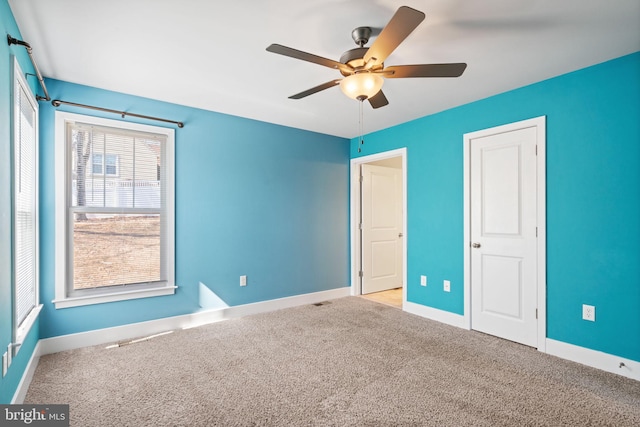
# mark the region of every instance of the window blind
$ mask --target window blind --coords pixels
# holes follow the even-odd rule
[[[15,85],[14,102],[14,198],[14,225],[15,301],[15,324],[20,325],[37,303],[37,250],[36,191],[37,187],[36,176],[36,110],[24,88],[20,82]]]

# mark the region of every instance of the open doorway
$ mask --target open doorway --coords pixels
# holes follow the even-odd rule
[[[351,239],[352,295],[366,295],[369,299],[402,308],[406,299],[406,199],[406,148],[351,160]]]

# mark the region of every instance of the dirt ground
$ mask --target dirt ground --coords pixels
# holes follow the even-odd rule
[[[139,283],[160,280],[160,220],[158,216],[117,216],[110,218],[92,218],[74,221],[74,289],[82,289],[133,283]]]

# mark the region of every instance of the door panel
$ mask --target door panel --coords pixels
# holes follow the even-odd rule
[[[523,289],[522,266],[522,258],[488,255],[482,255],[482,287],[481,291],[482,301],[481,311],[485,313],[489,313],[496,316],[502,316],[522,320],[522,303]]]
[[[395,237],[391,236],[391,240],[371,243],[371,278],[377,278],[390,277],[396,275],[397,266],[395,262],[398,245]]]
[[[473,329],[531,346],[537,346],[537,331],[536,308],[537,304],[536,205],[536,128],[526,128],[471,140],[471,237],[474,244],[471,249],[471,297],[472,311],[471,320]]]
[[[402,246],[401,242],[402,220],[402,186],[400,169],[364,164],[362,168],[362,207],[361,211],[362,219],[362,294],[372,293],[395,288],[402,286]]]
[[[483,209],[482,222],[482,234],[486,236],[491,235],[497,236],[504,235],[519,236],[521,232],[520,227],[521,210],[520,197],[520,166],[519,161],[521,153],[519,144],[494,147],[486,147],[481,150],[482,184]]]

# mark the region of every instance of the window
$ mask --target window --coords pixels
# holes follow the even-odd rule
[[[96,153],[94,153],[92,157],[92,173],[95,174],[102,174],[103,172],[103,158],[102,154]]]
[[[110,154],[106,154],[105,157],[105,174],[113,176],[117,175],[117,155]]]
[[[108,154],[104,155],[101,153],[93,153],[92,158],[92,174],[97,175],[102,175],[103,173],[107,175],[114,176],[118,176],[118,156],[114,154]]]
[[[14,325],[13,338],[15,353],[26,336],[34,322],[40,310],[38,295],[38,186],[38,108],[37,103],[26,82],[17,62],[14,58],[13,117],[13,143],[12,147],[13,175],[13,283]]]
[[[174,273],[174,131],[170,129],[129,123],[61,112],[56,112],[56,260],[56,308],[60,308],[138,298],[171,294],[175,292]]]

